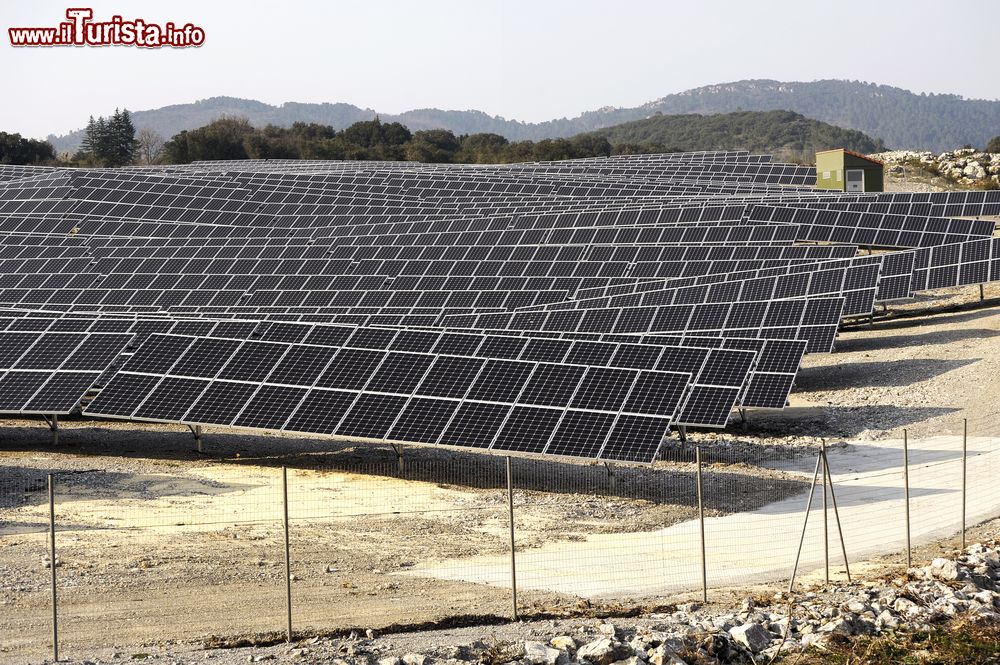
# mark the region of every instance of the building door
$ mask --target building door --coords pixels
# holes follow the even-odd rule
[[[864,171],[861,169],[848,169],[846,172],[846,192],[864,192]]]

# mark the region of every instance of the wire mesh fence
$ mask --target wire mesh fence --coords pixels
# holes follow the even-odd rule
[[[376,630],[446,621],[498,621],[515,616],[549,616],[599,606],[615,610],[663,605],[723,589],[761,585],[786,590],[794,567],[800,581],[840,580],[860,575],[905,571],[908,550],[914,563],[961,543],[962,531],[1000,516],[1000,495],[993,486],[1000,444],[983,422],[969,422],[968,433],[915,438],[901,432],[894,439],[824,445],[762,446],[741,439],[669,445],[652,466],[605,465],[522,457],[512,459],[429,448],[350,445],[334,450],[299,446],[294,453],[261,457],[198,457],[126,470],[87,467],[88,459],[64,464],[23,455],[0,457],[0,660],[50,656],[53,643],[50,508],[55,527],[58,642],[65,656],[83,656],[97,648],[150,643],[165,639],[222,643],[243,639],[274,641],[313,633]],[[53,475],[53,502],[48,499],[48,473]]]

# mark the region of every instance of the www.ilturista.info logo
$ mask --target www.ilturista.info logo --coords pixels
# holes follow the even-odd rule
[[[118,15],[112,16],[109,21],[93,22],[93,11],[89,8],[70,8],[65,11],[67,20],[54,27],[32,27],[8,28],[11,46],[18,47],[87,46],[134,46],[148,48],[173,47],[178,48],[201,46],[205,40],[205,30],[190,23],[180,26],[172,22],[159,24],[140,19],[126,20]]]

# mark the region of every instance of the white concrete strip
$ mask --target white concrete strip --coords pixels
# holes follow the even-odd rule
[[[698,523],[695,519],[653,532],[590,535],[578,541],[549,543],[517,554],[518,588],[547,590],[589,597],[658,594],[697,589],[701,583]],[[856,562],[877,555],[904,552],[905,520],[901,439],[875,442],[856,442],[846,449],[830,450],[829,457],[849,559]],[[804,523],[806,492],[753,511],[706,519],[708,583],[712,586],[765,583],[789,578]],[[959,533],[961,515],[961,437],[936,437],[909,442],[911,538],[914,546]],[[969,526],[1000,515],[1000,491],[996,486],[1000,455],[1000,439],[975,438],[969,440],[967,513]],[[504,585],[510,585],[509,556],[481,556],[419,565],[403,574]],[[804,574],[824,566],[822,494],[817,488],[799,569]],[[777,467],[811,480],[816,457],[803,457]],[[831,565],[836,572],[842,559],[831,505],[828,521]]]

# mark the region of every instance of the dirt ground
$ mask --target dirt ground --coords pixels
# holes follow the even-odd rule
[[[466,556],[509,552],[509,522],[503,458],[412,447],[403,451],[403,477],[392,448],[299,438],[206,432],[204,455],[195,451],[193,438],[182,428],[79,420],[64,423],[57,446],[39,423],[2,421],[0,473],[0,661],[21,662],[24,655],[44,654],[50,618],[46,474],[55,471],[61,640],[67,653],[162,642],[163,637],[184,641],[282,630],[285,620],[281,466],[287,466],[295,625],[298,630],[382,629],[393,624],[414,624],[456,616],[506,616],[511,611],[507,577],[485,586],[402,574],[419,562],[435,561],[461,567]],[[695,466],[689,462],[665,461],[650,467],[607,468],[590,464],[518,459],[514,461],[516,538],[519,552],[557,540],[581,540],[589,534],[652,531],[696,517]],[[704,483],[708,515],[749,509],[802,490],[803,481],[780,471],[730,465],[708,470]],[[580,598],[535,592],[521,594],[521,604],[557,611],[575,608]]]
[[[102,649],[130,653],[171,644],[198,644],[212,637],[281,632],[285,619],[281,466],[287,466],[295,628],[300,631],[377,630],[453,617],[508,616],[511,602],[507,578],[480,585],[414,576],[406,570],[429,560],[462,567],[464,557],[510,551],[504,458],[414,447],[403,450],[403,470],[391,447],[207,430],[204,454],[196,452],[191,434],[180,427],[75,420],[64,423],[57,446],[42,422],[0,420],[0,663],[40,662],[47,653],[50,625],[46,474],[58,470],[56,513],[62,650],[79,657]],[[872,323],[845,328],[833,354],[807,356],[788,410],[751,412],[746,429],[734,424],[725,432],[691,432],[692,440],[705,446],[704,498],[710,516],[754,509],[806,490],[802,476],[766,468],[774,461],[809,453],[820,438],[833,445],[898,436],[904,426],[913,437],[960,432],[965,417],[974,436],[996,435],[1000,427],[1000,285],[987,285],[984,305],[972,287],[892,307]],[[693,451],[676,445],[654,466],[613,466],[519,458],[514,463],[516,543],[519,551],[557,540],[579,540],[592,534],[654,531],[697,516]],[[522,607],[567,613],[584,608],[673,603],[674,598],[583,599],[576,595],[526,592],[518,598]],[[652,560],[642,575],[666,575]]]

